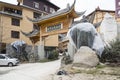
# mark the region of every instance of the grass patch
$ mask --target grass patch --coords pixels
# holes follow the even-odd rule
[[[97,71],[99,70],[96,69],[92,70],[84,71],[84,73],[89,74],[95,74],[99,72]]]
[[[90,74],[94,74],[98,73],[98,69],[94,68],[96,69],[72,69],[70,73],[72,74],[83,73]]]
[[[100,64],[96,66],[96,69],[101,69],[106,67],[106,65],[102,65]]]
[[[72,74],[82,73],[82,71],[81,70],[73,69],[69,72]]]
[[[120,68],[114,67],[108,67],[105,65],[99,65],[94,68],[83,68],[85,69],[79,68],[81,69],[73,68],[71,69],[70,73],[73,74],[86,73],[86,74],[99,75],[97,74],[102,75],[109,75],[113,76],[111,75],[118,76],[120,75]]]

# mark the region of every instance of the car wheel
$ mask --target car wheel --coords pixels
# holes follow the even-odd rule
[[[8,63],[8,66],[11,67],[13,66],[13,63],[9,62],[11,63]]]

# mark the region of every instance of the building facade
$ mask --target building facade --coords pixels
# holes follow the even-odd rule
[[[29,21],[26,17],[27,16],[31,18],[32,18],[36,19],[41,17],[42,16],[50,14],[58,10],[60,8],[50,2],[48,1],[50,0],[18,0],[18,4],[16,5],[11,4],[3,2],[0,2],[0,52],[5,53],[6,53],[6,49],[7,45],[13,42],[18,40],[22,40],[26,42],[29,46],[30,45],[32,44],[29,38],[28,38],[21,33],[21,31],[29,32],[32,31],[34,24]]]
[[[93,23],[98,23],[103,21],[101,20],[103,20],[106,13],[111,14],[109,15],[113,16],[114,19],[119,23],[120,23],[120,18],[116,16],[115,11],[111,10],[103,10],[98,7],[99,8],[94,9],[96,10],[94,11],[88,15],[87,16],[88,18],[93,15],[94,15],[92,22]],[[99,28],[98,26],[97,31],[100,32],[100,27]]]
[[[32,40],[36,40],[37,37],[37,41],[38,40],[40,44],[39,46],[38,53],[41,59],[45,58],[43,57],[48,57],[46,56],[50,54],[48,53],[52,53],[53,50],[60,48],[59,45],[61,43],[63,43],[62,47],[66,46],[66,44],[67,43],[69,42],[67,41],[62,41],[66,39],[64,39],[67,34],[68,31],[74,21],[75,18],[79,17],[85,13],[83,12],[76,12],[74,8],[75,6],[75,1],[72,6],[67,6],[66,8],[56,12],[55,13],[44,16],[37,20],[34,20],[28,19],[33,22],[33,23],[38,25],[40,29],[40,33],[36,35],[33,35],[33,38],[32,36],[30,37],[34,39]],[[64,43],[62,42],[65,42],[66,43]],[[45,51],[42,51],[43,50]]]
[[[97,9],[87,16],[88,17],[89,17],[94,14],[93,23],[97,23],[101,22],[101,24],[98,28],[97,26],[97,31],[100,33],[101,37],[105,43],[106,44],[110,43],[110,41],[114,41],[116,38],[120,39],[120,25],[119,27],[120,22],[120,18],[119,18],[117,14],[116,16],[116,12],[111,10],[102,10],[98,7]]]
[[[120,22],[120,18],[117,18],[115,14],[115,11],[113,10],[103,10],[98,7],[99,8],[94,9],[96,10],[94,11],[88,15],[86,16],[89,17],[94,14],[95,15],[93,21],[93,23],[97,23],[102,21],[104,19],[104,15],[107,13],[108,13],[115,18],[117,22]]]

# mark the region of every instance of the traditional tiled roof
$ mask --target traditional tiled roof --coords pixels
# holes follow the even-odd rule
[[[29,20],[35,23],[37,23],[37,22],[45,20],[50,18],[53,17],[63,14],[69,11],[69,8],[67,8],[62,10],[61,10],[52,14],[49,14],[45,16],[42,16],[38,19],[32,19],[28,17],[27,16],[28,20]]]
[[[93,23],[95,16],[95,12],[93,13],[89,16],[82,16],[84,17],[80,20],[76,21],[73,22],[70,28],[76,25],[77,24],[87,22],[91,23],[95,26],[96,29],[99,25],[100,27],[101,22],[95,23],[93,24]]]
[[[30,38],[31,37],[33,37],[37,35],[37,33],[38,35],[40,31],[38,30],[34,30],[28,33],[24,33],[26,32],[21,31],[23,35],[24,34],[26,36]]]
[[[110,10],[100,9],[99,5],[94,11],[87,15],[88,16],[92,15],[93,13],[97,11],[106,12],[115,12],[115,10]]]
[[[51,14],[45,15],[47,16],[42,16],[38,19],[32,19],[28,17],[26,18],[29,20],[33,22],[34,23],[38,23],[42,21],[50,19],[54,17],[55,17],[66,14],[73,10],[75,5],[76,0],[74,0],[74,2],[72,6],[67,6],[67,8],[61,10]],[[30,38],[34,37],[35,36],[40,32],[38,31],[34,30],[28,33],[22,32],[24,35]],[[82,15],[86,12],[85,11],[83,12],[76,12],[76,14],[81,16]]]
[[[42,16],[38,19],[32,19],[28,17],[27,16],[28,20],[29,20],[33,22],[33,23],[37,23],[42,21],[47,20],[51,18],[59,16],[65,14],[69,13],[70,11],[74,9],[75,4],[76,0],[74,0],[74,2],[72,6],[67,6],[67,8],[61,10],[53,13],[51,14],[45,15],[47,16]],[[81,16],[81,15],[85,13],[85,11],[83,12],[76,12],[76,14]]]

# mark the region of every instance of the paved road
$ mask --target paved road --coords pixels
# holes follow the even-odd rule
[[[44,63],[35,63],[21,64],[19,66],[11,67],[0,67],[0,80],[45,80],[46,79],[48,75],[53,74],[60,68],[60,60],[58,60],[56,61]]]

